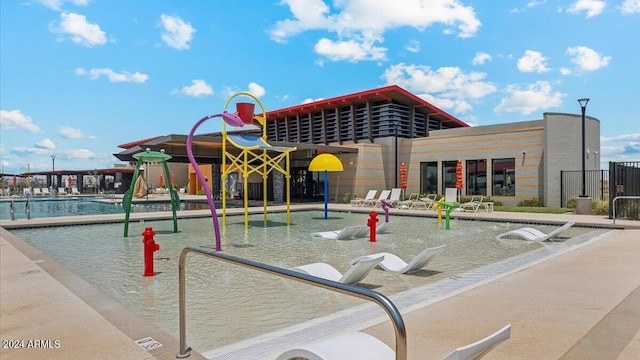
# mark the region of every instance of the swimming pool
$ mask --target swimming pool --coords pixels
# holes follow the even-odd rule
[[[387,295],[399,294],[441,280],[455,277],[460,273],[547,246],[539,243],[520,241],[497,241],[495,235],[522,224],[513,224],[464,220],[452,220],[450,231],[440,229],[436,219],[404,216],[391,216],[392,225],[388,234],[378,234],[375,244],[363,239],[347,241],[321,240],[309,237],[311,232],[338,229],[348,225],[365,223],[369,214],[333,212],[327,221],[321,211],[302,211],[291,213],[291,226],[286,226],[286,213],[270,213],[268,227],[263,227],[262,214],[249,216],[250,229],[245,232],[243,216],[229,216],[227,226],[223,232],[223,251],[233,255],[285,268],[319,261],[329,263],[342,272],[346,271],[350,260],[362,255],[378,252],[391,252],[405,259],[410,259],[426,247],[447,244],[446,250],[432,261],[426,269],[411,275],[399,275],[375,270],[360,284]],[[155,255],[155,277],[143,277],[143,252],[141,236],[122,237],[122,224],[111,224],[23,229],[12,232],[149,321],[174,336],[178,337],[177,280],[177,264],[180,251],[187,245],[214,248],[214,238],[210,218],[179,220],[180,233],[172,233],[172,221],[151,221],[130,223],[130,234],[139,234],[149,225],[156,233],[155,239],[161,248]],[[265,274],[200,257],[189,257],[187,263],[187,326],[189,346],[201,352],[231,344],[363,304],[360,300],[284,279],[276,279]],[[574,227],[563,234],[570,237],[579,235],[591,230]],[[549,230],[537,225],[542,230]]]
[[[105,214],[113,214],[126,213],[121,202],[111,202],[102,197],[59,197],[46,199],[36,198],[29,199],[30,218],[34,218]],[[131,212],[146,212],[169,211],[173,210],[169,201],[139,201],[132,204]],[[206,201],[192,200],[181,200],[180,210],[193,210],[208,209],[209,207]],[[27,201],[23,198],[13,200],[15,219],[27,219],[27,211],[26,213]],[[0,219],[5,220],[11,219],[11,215],[10,211],[12,200],[5,200],[0,202]]]

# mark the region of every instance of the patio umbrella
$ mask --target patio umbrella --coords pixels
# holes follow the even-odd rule
[[[17,178],[15,174],[13,177],[13,185],[14,191],[15,191],[17,184]]]
[[[461,160],[457,160],[456,171],[456,188],[460,191],[459,196],[461,196],[461,191],[463,188],[463,181],[462,168],[462,164]]]
[[[158,187],[164,187],[164,182],[163,175],[159,175],[159,183]]]
[[[406,164],[403,162],[400,167],[400,186],[402,190],[403,194],[403,201],[404,199],[404,191],[406,190],[407,186],[407,173]]]
[[[171,176],[171,185],[174,189],[176,185],[175,180],[175,173],[172,173]]]
[[[72,187],[72,180],[71,176],[68,176],[67,179],[67,187],[70,188]]]
[[[323,153],[316,156],[310,163],[308,169],[310,171],[324,171],[324,218],[327,219],[328,217],[328,171],[343,171],[343,165],[339,158],[332,154],[327,153]]]

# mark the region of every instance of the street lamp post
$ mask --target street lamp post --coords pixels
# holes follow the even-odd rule
[[[586,106],[589,101],[589,98],[579,98],[578,101],[581,107],[582,115],[582,149],[581,153],[582,163],[582,187],[581,197],[587,197],[586,192],[586,178],[585,165],[586,161],[585,157],[586,151],[586,137],[585,124],[586,120],[585,118]]]
[[[55,194],[55,155],[51,155],[52,161],[52,182],[51,180],[52,194],[56,195]]]
[[[394,130],[394,140],[395,144],[394,149],[395,163],[394,178],[395,188],[398,188],[398,122],[394,120],[393,124]]]

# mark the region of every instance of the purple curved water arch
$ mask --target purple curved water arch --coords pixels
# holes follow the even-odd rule
[[[198,166],[193,155],[192,148],[192,139],[195,132],[200,125],[209,119],[216,117],[222,117],[222,114],[217,114],[215,115],[207,116],[199,120],[194,126],[188,136],[186,143],[188,157],[201,183],[206,184],[207,182],[204,175]],[[216,240],[216,251],[221,251],[221,238],[219,225],[216,210],[211,191],[208,186],[204,186],[204,189],[207,200],[210,207]]]

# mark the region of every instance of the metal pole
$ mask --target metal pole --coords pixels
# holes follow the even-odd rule
[[[586,175],[585,168],[586,156],[585,158],[586,150],[586,131],[585,126],[586,120],[585,118],[586,106],[589,100],[588,98],[582,98],[577,100],[580,103],[582,112],[582,151],[581,155],[582,159],[582,188],[581,197],[586,197]]]
[[[52,161],[52,179],[51,183],[52,195],[53,197],[55,194],[55,189],[56,191],[55,184],[55,155],[51,155]]]

